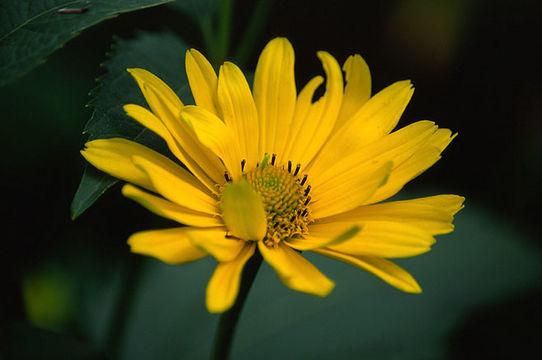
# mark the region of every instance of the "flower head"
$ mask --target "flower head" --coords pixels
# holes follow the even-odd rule
[[[119,138],[89,141],[81,154],[95,167],[127,182],[121,192],[154,213],[186,225],[170,229],[139,232],[131,236],[128,242],[133,252],[149,255],[171,264],[187,263],[211,255],[219,262],[207,287],[207,308],[212,312],[222,312],[232,307],[237,295],[243,266],[256,250],[272,266],[283,283],[293,289],[321,296],[327,295],[335,285],[300,253],[310,251],[345,262],[374,274],[400,290],[416,293],[422,291],[411,275],[387,259],[414,256],[428,251],[434,242],[434,235],[452,232],[453,215],[460,210],[464,199],[455,195],[440,195],[410,200],[381,202],[396,194],[405,184],[438,161],[441,153],[454,137],[449,129],[439,129],[432,121],[420,121],[392,132],[413,93],[410,81],[396,82],[371,97],[371,80],[368,67],[360,55],[349,56],[342,68],[326,51],[317,53],[326,75],[324,96],[313,102],[314,93],[324,80],[320,75],[312,79],[297,93],[294,76],[294,51],[287,39],[277,38],[268,43],[258,60],[252,92],[240,68],[229,62],[221,66],[218,76],[203,55],[193,49],[186,52],[186,71],[196,106],[186,106],[164,82],[143,69],[128,69],[139,85],[150,108],[129,104],[124,107],[127,114],[163,138],[173,154],[184,166],[137,143]]]

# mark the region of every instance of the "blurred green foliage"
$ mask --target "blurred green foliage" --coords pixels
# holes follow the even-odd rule
[[[439,237],[432,252],[400,263],[418,279],[425,291],[420,295],[403,294],[367,274],[337,262],[314,256],[309,258],[337,283],[335,291],[323,300],[287,290],[266,265],[262,266],[244,309],[233,350],[235,359],[254,358],[485,359],[526,358],[535,346],[542,327],[540,310],[542,279],[539,215],[542,173],[541,55],[535,52],[541,9],[539,2],[480,1],[474,2],[402,0],[364,3],[364,12],[353,11],[358,2],[340,1],[313,1],[310,6],[278,0],[267,15],[270,20],[247,62],[247,71],[254,68],[257,52],[272,36],[287,36],[296,48],[298,88],[321,70],[314,51],[325,49],[342,61],[352,52],[361,52],[372,68],[375,91],[398,79],[411,78],[418,89],[403,118],[402,125],[427,117],[460,133],[438,164],[406,187],[410,194],[458,193],[467,197],[466,208],[458,214],[455,233]],[[0,158],[5,201],[1,211],[5,226],[4,275],[1,317],[0,357],[8,359],[194,359],[207,358],[218,318],[204,309],[204,291],[215,262],[211,259],[175,268],[147,258],[134,272],[135,255],[130,254],[124,240],[135,231],[172,225],[122,198],[116,185],[73,223],[68,209],[85,164],[78,152],[88,136],[80,134],[90,116],[88,91],[96,87],[95,78],[108,75],[97,65],[107,60],[106,54],[115,41],[132,45],[146,37],[179,36],[189,46],[204,50],[206,41],[198,29],[201,21],[191,8],[197,2],[178,3],[183,11],[171,11],[173,4],[131,13],[90,28],[50,57],[48,62],[0,90],[0,106],[4,127],[0,139],[5,156]],[[249,19],[257,7],[254,2],[238,0],[233,12],[232,47],[239,46]],[[183,75],[182,53],[173,65]],[[125,331],[112,341],[111,329]],[[118,310],[127,311],[128,320],[124,324]],[[168,82],[177,75],[163,74]],[[130,90],[138,91],[133,81]]]

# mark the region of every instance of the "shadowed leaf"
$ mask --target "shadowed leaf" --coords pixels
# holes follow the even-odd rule
[[[44,61],[46,57],[61,47],[69,40],[75,37],[83,30],[104,20],[115,17],[121,13],[133,11],[165,3],[172,0],[127,0],[105,1],[77,1],[55,0],[1,0],[0,5],[0,86],[5,84],[27,72]]]
[[[103,65],[107,72],[98,79],[99,86],[91,92],[92,99],[89,105],[94,111],[92,116],[85,128],[84,133],[89,135],[89,140],[104,138],[120,137],[136,141],[162,153],[169,153],[162,139],[126,115],[122,106],[130,103],[142,105],[147,105],[136,83],[125,68],[143,68],[153,73],[164,80],[180,97],[186,103],[193,102],[190,94],[186,77],[184,71],[184,58],[187,47],[180,39],[170,34],[162,34],[158,35],[143,33],[135,40],[118,40],[113,47],[111,56]],[[72,202],[71,209],[72,220],[76,218],[90,206],[110,187],[114,184],[117,180],[93,168],[88,166],[83,175],[81,182]]]

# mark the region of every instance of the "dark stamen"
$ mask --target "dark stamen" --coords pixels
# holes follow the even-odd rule
[[[246,160],[244,158],[241,162],[241,169],[243,172],[246,164]]]
[[[307,209],[304,209],[301,215],[301,217],[305,217],[303,216],[307,215]]]
[[[292,167],[292,162],[290,161],[288,161],[288,172],[291,173]]]
[[[224,173],[224,176],[227,182],[230,182],[231,180],[231,179],[228,172],[226,170]]]
[[[271,165],[275,165],[276,158],[276,154],[272,154],[271,163]]]
[[[307,179],[308,176],[309,175],[305,174],[300,184],[302,186],[304,185]]]
[[[306,197],[309,193],[311,189],[311,187],[312,186],[308,185],[304,193],[304,194]]]
[[[292,216],[290,220],[290,222],[294,222],[294,221],[296,217],[297,216],[293,215]]]
[[[308,196],[305,201],[304,204],[306,207],[308,205],[311,199],[311,196]]]
[[[298,173],[300,169],[301,165],[299,163],[298,165],[297,163],[296,168],[293,175],[296,176],[297,176]]]

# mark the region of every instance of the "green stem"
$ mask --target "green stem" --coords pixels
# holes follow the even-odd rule
[[[220,5],[219,17],[218,22],[218,29],[216,41],[217,53],[216,64],[221,64],[225,61],[227,54],[228,56],[230,41],[231,31],[232,15],[234,3],[234,0],[221,0]]]
[[[213,31],[212,19],[210,15],[206,15],[201,17],[199,21],[200,29],[202,34],[204,45],[207,55],[211,60],[214,66],[216,66],[216,52],[214,36]]]
[[[212,359],[217,360],[227,360],[229,357],[236,326],[241,312],[249,291],[262,262],[262,255],[257,251],[249,260],[245,266],[242,273],[240,288],[236,301],[232,308],[221,315],[218,326],[213,349]]]
[[[144,266],[142,256],[132,256],[128,259],[125,269],[125,275],[121,284],[120,292],[108,331],[106,341],[106,348],[112,359],[118,359],[120,347],[124,339],[125,332],[128,318],[132,311],[136,292],[142,275]]]
[[[235,62],[239,67],[243,68],[252,52],[259,36],[263,30],[266,23],[266,19],[273,4],[274,0],[259,0],[255,7],[248,25],[242,36],[241,40],[234,57]]]

